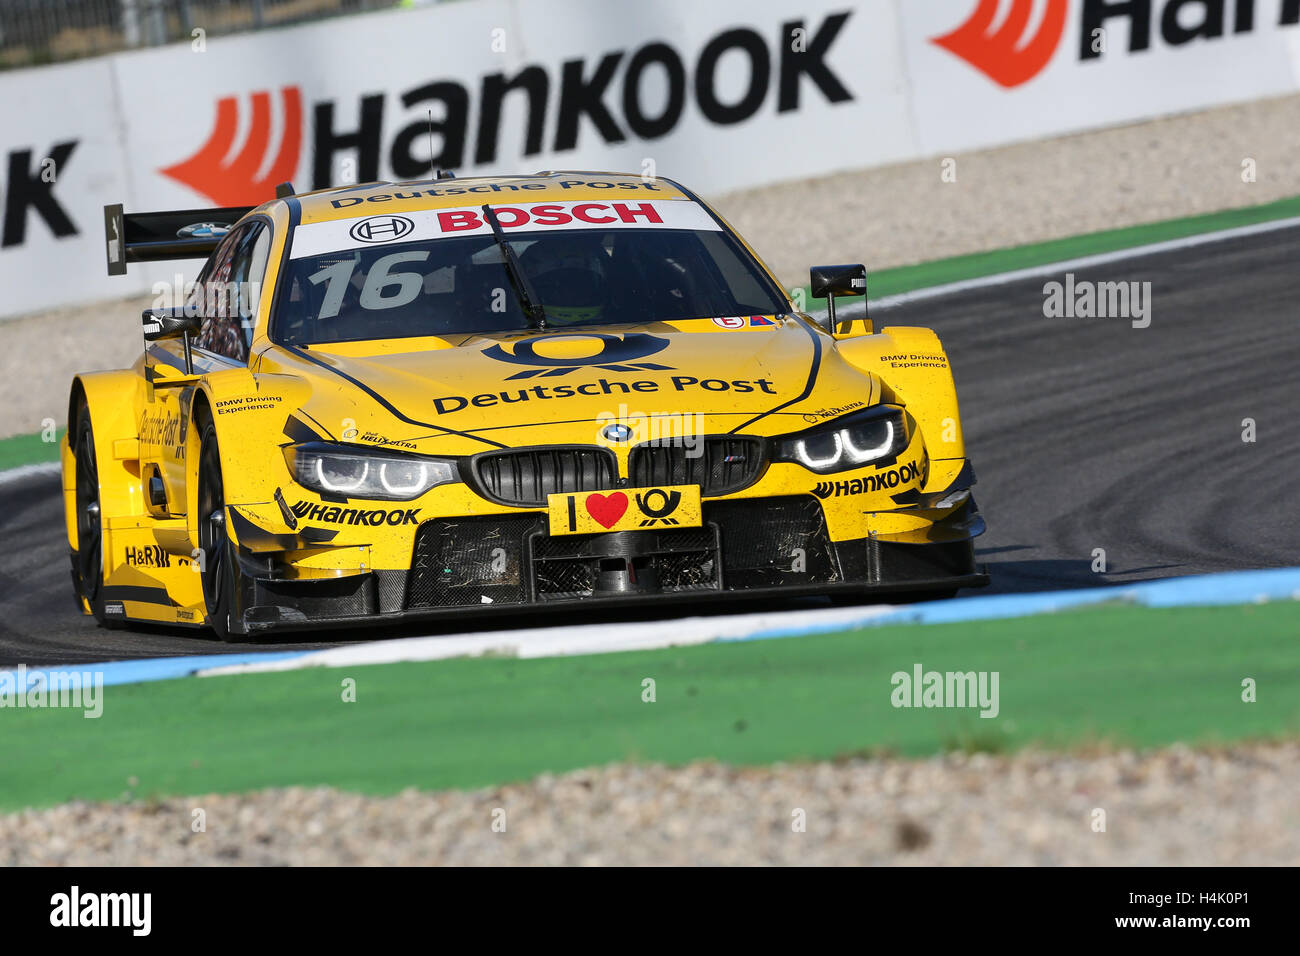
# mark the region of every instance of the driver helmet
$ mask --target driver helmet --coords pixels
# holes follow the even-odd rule
[[[603,318],[608,302],[609,287],[605,268],[608,258],[599,239],[576,236],[544,236],[524,251],[519,261],[543,305],[548,323],[557,326],[593,323]]]

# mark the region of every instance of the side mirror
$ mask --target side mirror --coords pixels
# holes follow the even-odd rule
[[[142,314],[142,330],[145,341],[150,342],[178,338],[183,338],[185,369],[186,375],[193,375],[193,369],[190,336],[201,329],[202,317],[183,308],[153,308],[145,309]]]
[[[152,308],[142,311],[142,327],[144,339],[150,342],[181,337],[187,334],[196,334],[201,326],[202,318],[196,314],[187,315],[185,309]]]
[[[867,296],[867,274],[865,264],[843,264],[814,266],[810,270],[810,293],[813,298],[827,298],[828,330],[834,334],[836,330],[835,301],[836,296]]]

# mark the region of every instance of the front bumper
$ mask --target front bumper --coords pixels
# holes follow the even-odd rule
[[[703,527],[550,537],[544,513],[513,513],[424,521],[418,529],[408,570],[373,570],[341,577],[293,579],[246,573],[231,615],[234,629],[247,633],[269,630],[352,626],[446,617],[633,605],[653,600],[689,603],[838,593],[943,591],[987,585],[989,579],[975,564],[972,538],[984,528],[973,499],[951,513],[930,543],[901,543],[873,538],[831,541],[821,503],[811,495],[706,501]]]

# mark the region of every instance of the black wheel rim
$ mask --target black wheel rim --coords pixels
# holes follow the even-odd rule
[[[99,489],[93,437],[89,426],[80,430],[77,443],[76,467],[77,541],[78,569],[83,595],[92,602],[98,595],[102,579],[102,516],[99,499]]]
[[[206,445],[202,454],[202,471],[198,499],[199,529],[199,544],[203,562],[201,572],[205,602],[210,615],[217,613],[224,594],[228,551],[224,506],[224,495],[219,464],[216,460],[215,447]]]

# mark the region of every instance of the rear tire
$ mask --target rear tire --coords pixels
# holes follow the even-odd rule
[[[75,466],[75,500],[77,520],[77,547],[72,554],[73,577],[80,608],[82,599],[89,605],[92,615],[100,626],[111,629],[120,628],[124,622],[116,618],[106,617],[104,594],[103,522],[94,435],[88,406],[82,405],[78,411],[73,431]]]
[[[242,581],[234,546],[227,531],[223,480],[215,426],[205,415],[200,423],[200,457],[198,473],[197,512],[202,588],[209,625],[220,639],[227,642],[244,642],[248,636],[232,631],[230,621],[233,594]]]

